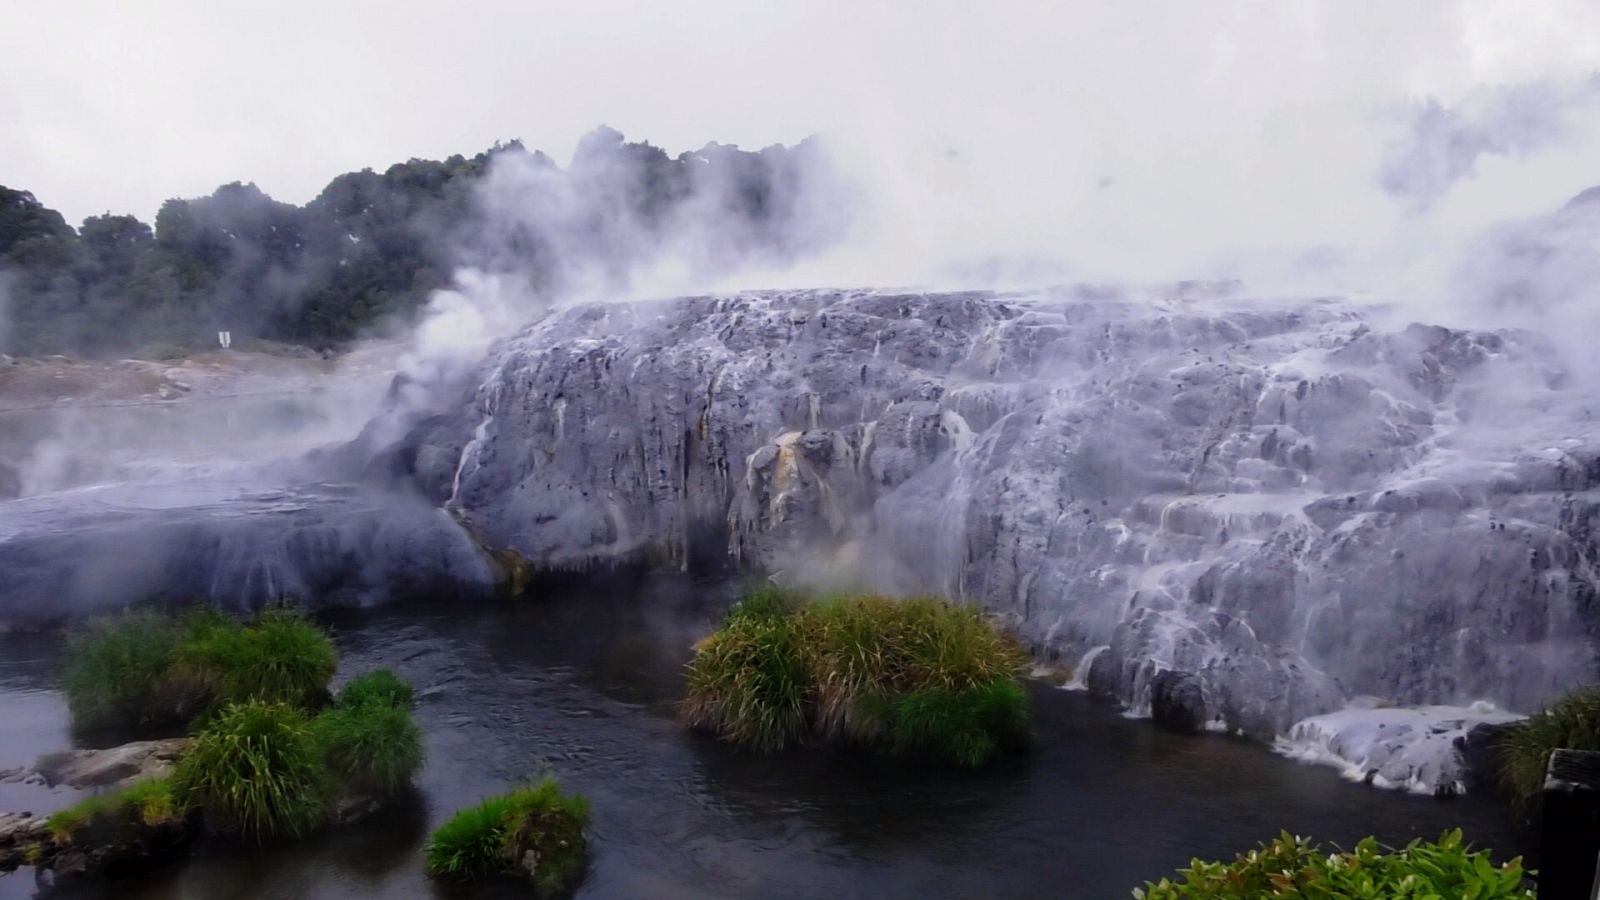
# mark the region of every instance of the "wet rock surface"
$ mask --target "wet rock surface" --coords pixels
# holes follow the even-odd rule
[[[720,552],[795,580],[844,575],[897,591],[934,591],[980,603],[1008,620],[1039,651],[1068,658],[1107,643],[1090,683],[1148,711],[1159,672],[1188,673],[1177,709],[1202,710],[1210,725],[1269,735],[1363,693],[1411,704],[1489,699],[1522,710],[1596,674],[1595,542],[1597,430],[1579,395],[1550,371],[1550,352],[1531,335],[1383,326],[1341,301],[1261,301],[1177,290],[1151,296],[1074,292],[1030,296],[796,291],[578,307],[547,316],[496,349],[454,437],[432,421],[412,459],[430,459],[465,436],[449,505],[492,546],[512,549],[538,568],[582,568],[644,558],[681,565]]]
[[[313,606],[360,606],[409,595],[452,597],[488,590],[493,580],[488,560],[449,516],[419,497],[369,489],[357,484],[302,483],[294,487],[271,487],[268,478],[216,476],[179,482],[113,486],[11,501],[0,514],[0,622],[23,626],[40,625],[154,599],[183,603],[204,596],[220,607],[246,611],[288,597]]]

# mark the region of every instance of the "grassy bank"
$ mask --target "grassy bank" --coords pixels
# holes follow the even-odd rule
[[[1019,679],[1025,659],[1017,645],[975,610],[930,597],[838,596],[813,601],[794,592],[765,588],[751,592],[727,614],[720,628],[700,643],[687,668],[688,693],[681,710],[688,722],[755,750],[772,750],[811,740],[844,741],[973,767],[1025,742],[1028,732],[1027,699]]]

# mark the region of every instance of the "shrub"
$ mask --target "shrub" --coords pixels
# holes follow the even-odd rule
[[[188,812],[170,778],[141,780],[117,791],[87,798],[75,805],[48,816],[47,827],[58,844],[70,842],[74,833],[93,821],[116,818],[154,827],[178,821]]]
[[[735,743],[761,750],[776,749],[812,736],[857,742],[970,766],[981,765],[1001,749],[1022,744],[1027,734],[1027,699],[1018,679],[1024,660],[1021,650],[977,611],[935,598],[834,597],[808,605],[795,594],[767,589],[750,594],[729,612],[719,630],[700,643],[687,667],[688,692],[682,710],[690,725],[714,730]]]
[[[432,834],[425,849],[429,875],[469,879],[505,874],[528,876],[541,896],[551,896],[569,889],[581,879],[586,860],[586,844],[582,833],[589,816],[587,801],[580,796],[563,794],[553,779],[546,778],[537,784],[484,800],[480,805],[461,810]]]
[[[1458,830],[1446,833],[1434,844],[1415,841],[1398,850],[1382,848],[1372,837],[1360,841],[1352,851],[1329,853],[1308,840],[1283,833],[1280,838],[1229,863],[1193,861],[1188,869],[1180,870],[1181,882],[1164,879],[1132,892],[1139,900],[1201,900],[1252,900],[1270,898],[1302,898],[1306,900],[1336,900],[1340,898],[1417,898],[1470,897],[1482,900],[1536,897],[1533,891],[1525,887],[1520,858],[1495,867],[1487,852],[1471,852]]]
[[[408,784],[423,762],[424,753],[421,733],[407,708],[391,704],[379,698],[369,698],[364,702],[339,705],[324,711],[313,720],[313,728],[330,772],[339,782],[357,790],[393,794]]]
[[[389,669],[380,669],[365,673],[353,679],[341,690],[337,701],[339,706],[346,707],[375,703],[405,708],[411,705],[414,693],[412,686]]]
[[[326,815],[330,790],[329,780],[312,726],[302,711],[287,704],[253,700],[226,706],[197,734],[194,744],[179,762],[174,778],[178,788],[192,804],[204,810],[210,826],[262,840],[277,836],[305,834],[321,823]]]
[[[1555,749],[1600,750],[1600,688],[1591,687],[1577,690],[1567,694],[1513,729],[1501,741],[1502,778],[1519,801],[1525,804],[1534,802],[1542,790],[1551,754]]]
[[[326,696],[326,687],[336,668],[337,654],[330,640],[322,631],[289,610],[272,609],[263,611],[252,626],[242,627],[230,620],[199,620],[191,626],[178,650],[178,666],[207,684],[218,702],[235,703],[253,699],[316,707]]]
[[[163,724],[178,714],[165,708],[176,699],[168,696],[168,675],[181,632],[177,622],[169,616],[149,611],[136,611],[94,620],[68,638],[67,649],[68,664],[63,685],[74,726],[85,729]]]

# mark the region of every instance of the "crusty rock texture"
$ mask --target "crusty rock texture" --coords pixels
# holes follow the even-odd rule
[[[1182,710],[1198,722],[1267,736],[1364,693],[1403,703],[1491,701],[1522,710],[1596,674],[1595,533],[1600,444],[1581,389],[1555,367],[1547,348],[1529,334],[1392,326],[1339,300],[1261,301],[1195,285],[1149,296],[1071,291],[1026,296],[804,291],[581,306],[545,316],[493,352],[468,414],[426,420],[403,455],[433,462],[414,471],[486,542],[545,568],[583,568],[637,560],[732,560],[799,580],[850,577],[898,591],[936,591],[983,605],[1010,620],[1041,652],[1072,659],[1102,644],[1089,683],[1146,710],[1161,672],[1185,671]]]

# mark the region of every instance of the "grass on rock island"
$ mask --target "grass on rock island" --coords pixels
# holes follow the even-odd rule
[[[320,629],[286,609],[269,609],[248,625],[214,611],[197,609],[178,615],[142,610],[94,620],[69,637],[64,687],[74,727],[81,731],[104,729],[155,729],[180,725],[223,704],[258,699],[312,708],[323,702],[338,659],[332,643]]]
[[[539,897],[561,896],[580,882],[587,864],[587,845],[583,833],[589,817],[588,802],[580,795],[563,793],[553,779],[546,778],[533,785],[519,788],[460,811],[432,834],[425,848],[428,874],[443,878],[471,880],[510,875],[528,880]]]
[[[329,637],[314,625],[286,609],[271,609],[247,625],[212,611],[196,610],[177,616],[142,610],[95,621],[71,637],[66,689],[75,725],[81,728],[142,728],[192,720],[195,737],[169,778],[138,782],[118,792],[90,798],[51,817],[49,827],[57,844],[70,843],[87,825],[121,822],[154,826],[191,818],[210,830],[258,840],[302,836],[333,821],[341,799],[385,800],[404,790],[424,761],[423,737],[410,712],[413,688],[387,669],[366,673],[353,679],[332,703],[328,687],[338,659]]]
[[[1027,698],[1020,680],[1026,658],[1018,646],[977,610],[932,597],[838,596],[812,600],[796,592],[767,587],[751,591],[727,613],[719,629],[696,646],[696,654],[687,665],[688,693],[681,710],[691,726],[708,729],[741,746],[765,752],[810,741],[839,741],[967,766],[979,766],[1003,751],[1025,745],[1029,732]]]

